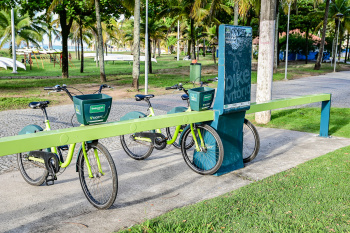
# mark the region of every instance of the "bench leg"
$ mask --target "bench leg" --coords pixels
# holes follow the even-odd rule
[[[328,137],[330,116],[331,100],[327,100],[329,101],[324,101],[322,102],[321,113],[320,129],[320,133],[319,136],[322,137]]]

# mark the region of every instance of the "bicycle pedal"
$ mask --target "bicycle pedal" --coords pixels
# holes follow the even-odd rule
[[[54,181],[58,179],[57,178],[55,175],[49,174],[46,178],[45,182],[47,186],[54,185]],[[52,178],[49,178],[50,177]],[[53,183],[50,183],[51,182]]]

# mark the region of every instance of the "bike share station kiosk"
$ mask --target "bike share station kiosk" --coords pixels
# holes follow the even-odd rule
[[[243,126],[246,111],[250,109],[251,87],[251,62],[252,40],[252,28],[248,27],[225,25],[219,25],[218,72],[218,83],[215,101],[213,107],[216,116],[210,125],[215,128],[221,139],[224,147],[224,159],[222,165],[215,175],[221,175],[244,167],[242,154],[243,146]]]

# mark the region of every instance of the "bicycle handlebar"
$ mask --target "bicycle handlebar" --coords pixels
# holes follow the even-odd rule
[[[182,87],[181,82],[180,85],[177,84],[170,87],[166,87],[165,89],[167,90],[172,89],[178,89]]]

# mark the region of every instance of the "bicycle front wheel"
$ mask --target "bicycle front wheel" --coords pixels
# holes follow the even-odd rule
[[[48,174],[48,172],[45,166],[45,164],[40,162],[31,160],[29,157],[29,152],[23,152],[25,153],[21,153],[17,154],[17,161],[20,172],[25,181],[29,184],[35,186],[39,186],[43,184]]]
[[[88,168],[82,150],[80,152],[78,160],[78,165],[79,177],[82,188],[85,195],[89,202],[94,206],[99,209],[108,209],[114,202],[116,198],[118,189],[118,182],[117,173],[114,162],[110,154],[106,148],[102,144],[98,143],[95,145],[91,145],[87,150],[87,156],[91,169],[92,173],[92,177],[89,176]],[[101,163],[99,168],[98,161]]]
[[[120,138],[121,144],[125,152],[132,158],[136,160],[142,160],[148,158],[151,154],[154,148],[151,142],[143,141],[144,140],[139,140],[135,138],[135,134],[126,134],[128,135],[124,135],[120,136]]]
[[[244,118],[243,133],[243,154],[242,152],[243,158],[243,162],[246,163],[252,161],[257,155],[259,151],[260,147],[260,140],[258,132],[254,125],[248,120]]]
[[[194,132],[193,132],[198,143],[198,151],[194,142],[190,148],[188,145],[188,141],[194,141],[192,132],[190,127],[185,131],[181,142],[181,146],[182,154],[187,165],[194,171],[198,173],[203,175],[207,175],[214,174],[220,167],[223,161],[224,155],[224,150],[222,142],[218,134],[213,128],[205,124],[200,125],[195,125],[194,128]]]

